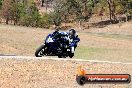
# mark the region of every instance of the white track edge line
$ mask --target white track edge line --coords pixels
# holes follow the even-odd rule
[[[39,60],[39,59],[42,60],[40,59],[49,60],[58,60],[62,61],[60,60],[67,61],[73,61],[86,62],[93,62],[97,63],[95,62],[100,63],[106,63],[119,64],[130,64],[131,66],[132,63],[118,62],[106,61],[92,60],[76,59],[71,59],[67,58],[69,59],[63,58],[59,58],[45,57],[40,57],[26,56],[0,56],[0,59],[5,58],[9,59],[7,58],[18,59],[22,60],[21,59],[23,60],[24,59],[30,60],[34,59]]]

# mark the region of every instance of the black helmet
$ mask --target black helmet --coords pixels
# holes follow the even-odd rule
[[[75,29],[70,29],[69,32],[70,35],[75,35],[76,33]]]

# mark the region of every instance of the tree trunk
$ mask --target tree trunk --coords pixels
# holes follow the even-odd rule
[[[107,1],[109,8],[109,14],[110,20],[112,20],[112,16],[111,12],[112,14],[111,5],[111,0],[107,0]]]
[[[41,0],[42,6],[41,4],[42,8],[44,5],[44,1],[46,0]]]
[[[9,17],[7,15],[6,20],[6,24],[10,23],[9,22]]]
[[[18,21],[17,22],[17,18],[15,18],[14,21],[14,25],[16,25]]]
[[[48,5],[48,1],[46,1],[46,8],[45,6],[46,10],[46,14],[47,13]]]
[[[116,12],[116,6],[114,1],[112,1],[112,17],[115,22],[117,21]]]
[[[116,11],[116,7],[115,2],[111,0],[107,0],[107,1],[109,8],[109,12],[110,20],[113,21],[117,21],[117,18],[115,13]]]

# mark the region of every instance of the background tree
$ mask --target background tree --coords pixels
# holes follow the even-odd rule
[[[115,11],[116,13],[116,5],[115,0],[107,0],[108,6],[109,6],[109,10],[110,20],[112,21],[116,21],[117,20],[116,15]]]
[[[2,4],[3,0],[0,0],[0,10],[2,8]]]
[[[22,11],[20,13],[20,24],[24,26],[29,26],[36,27],[38,23],[41,18],[41,14],[40,16],[38,9],[33,2],[31,5]]]
[[[4,19],[6,20],[6,24],[8,24],[10,19],[10,10],[11,0],[4,0],[3,2],[1,14]]]
[[[57,26],[61,25],[61,23],[78,22],[81,24],[81,22],[86,22],[95,14],[100,14],[102,17],[104,13],[107,16],[109,16],[109,19],[113,22],[118,22],[117,20],[118,15],[126,14],[127,18],[128,16],[127,20],[130,16],[132,19],[132,0],[42,0],[40,1],[44,4],[49,4],[52,3],[54,9],[53,12],[40,14],[39,10],[34,1],[35,0],[4,0],[2,3],[2,0],[0,0],[1,14],[3,19],[5,19],[7,24],[10,22],[14,23],[14,25],[20,25],[38,27],[49,27],[49,26],[54,24]],[[49,5],[45,5],[47,6]],[[45,7],[47,8],[49,7]],[[45,25],[49,25],[47,26]]]

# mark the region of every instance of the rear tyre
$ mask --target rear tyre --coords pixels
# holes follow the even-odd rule
[[[66,56],[64,55],[60,55],[62,54],[58,55],[58,58],[66,58]]]
[[[62,58],[63,57],[59,55],[58,58]]]
[[[59,56],[58,54],[58,58],[62,58],[64,57],[60,54]]]
[[[43,45],[41,46],[36,50],[35,55],[36,57],[40,57],[44,56],[45,46],[46,45]]]

